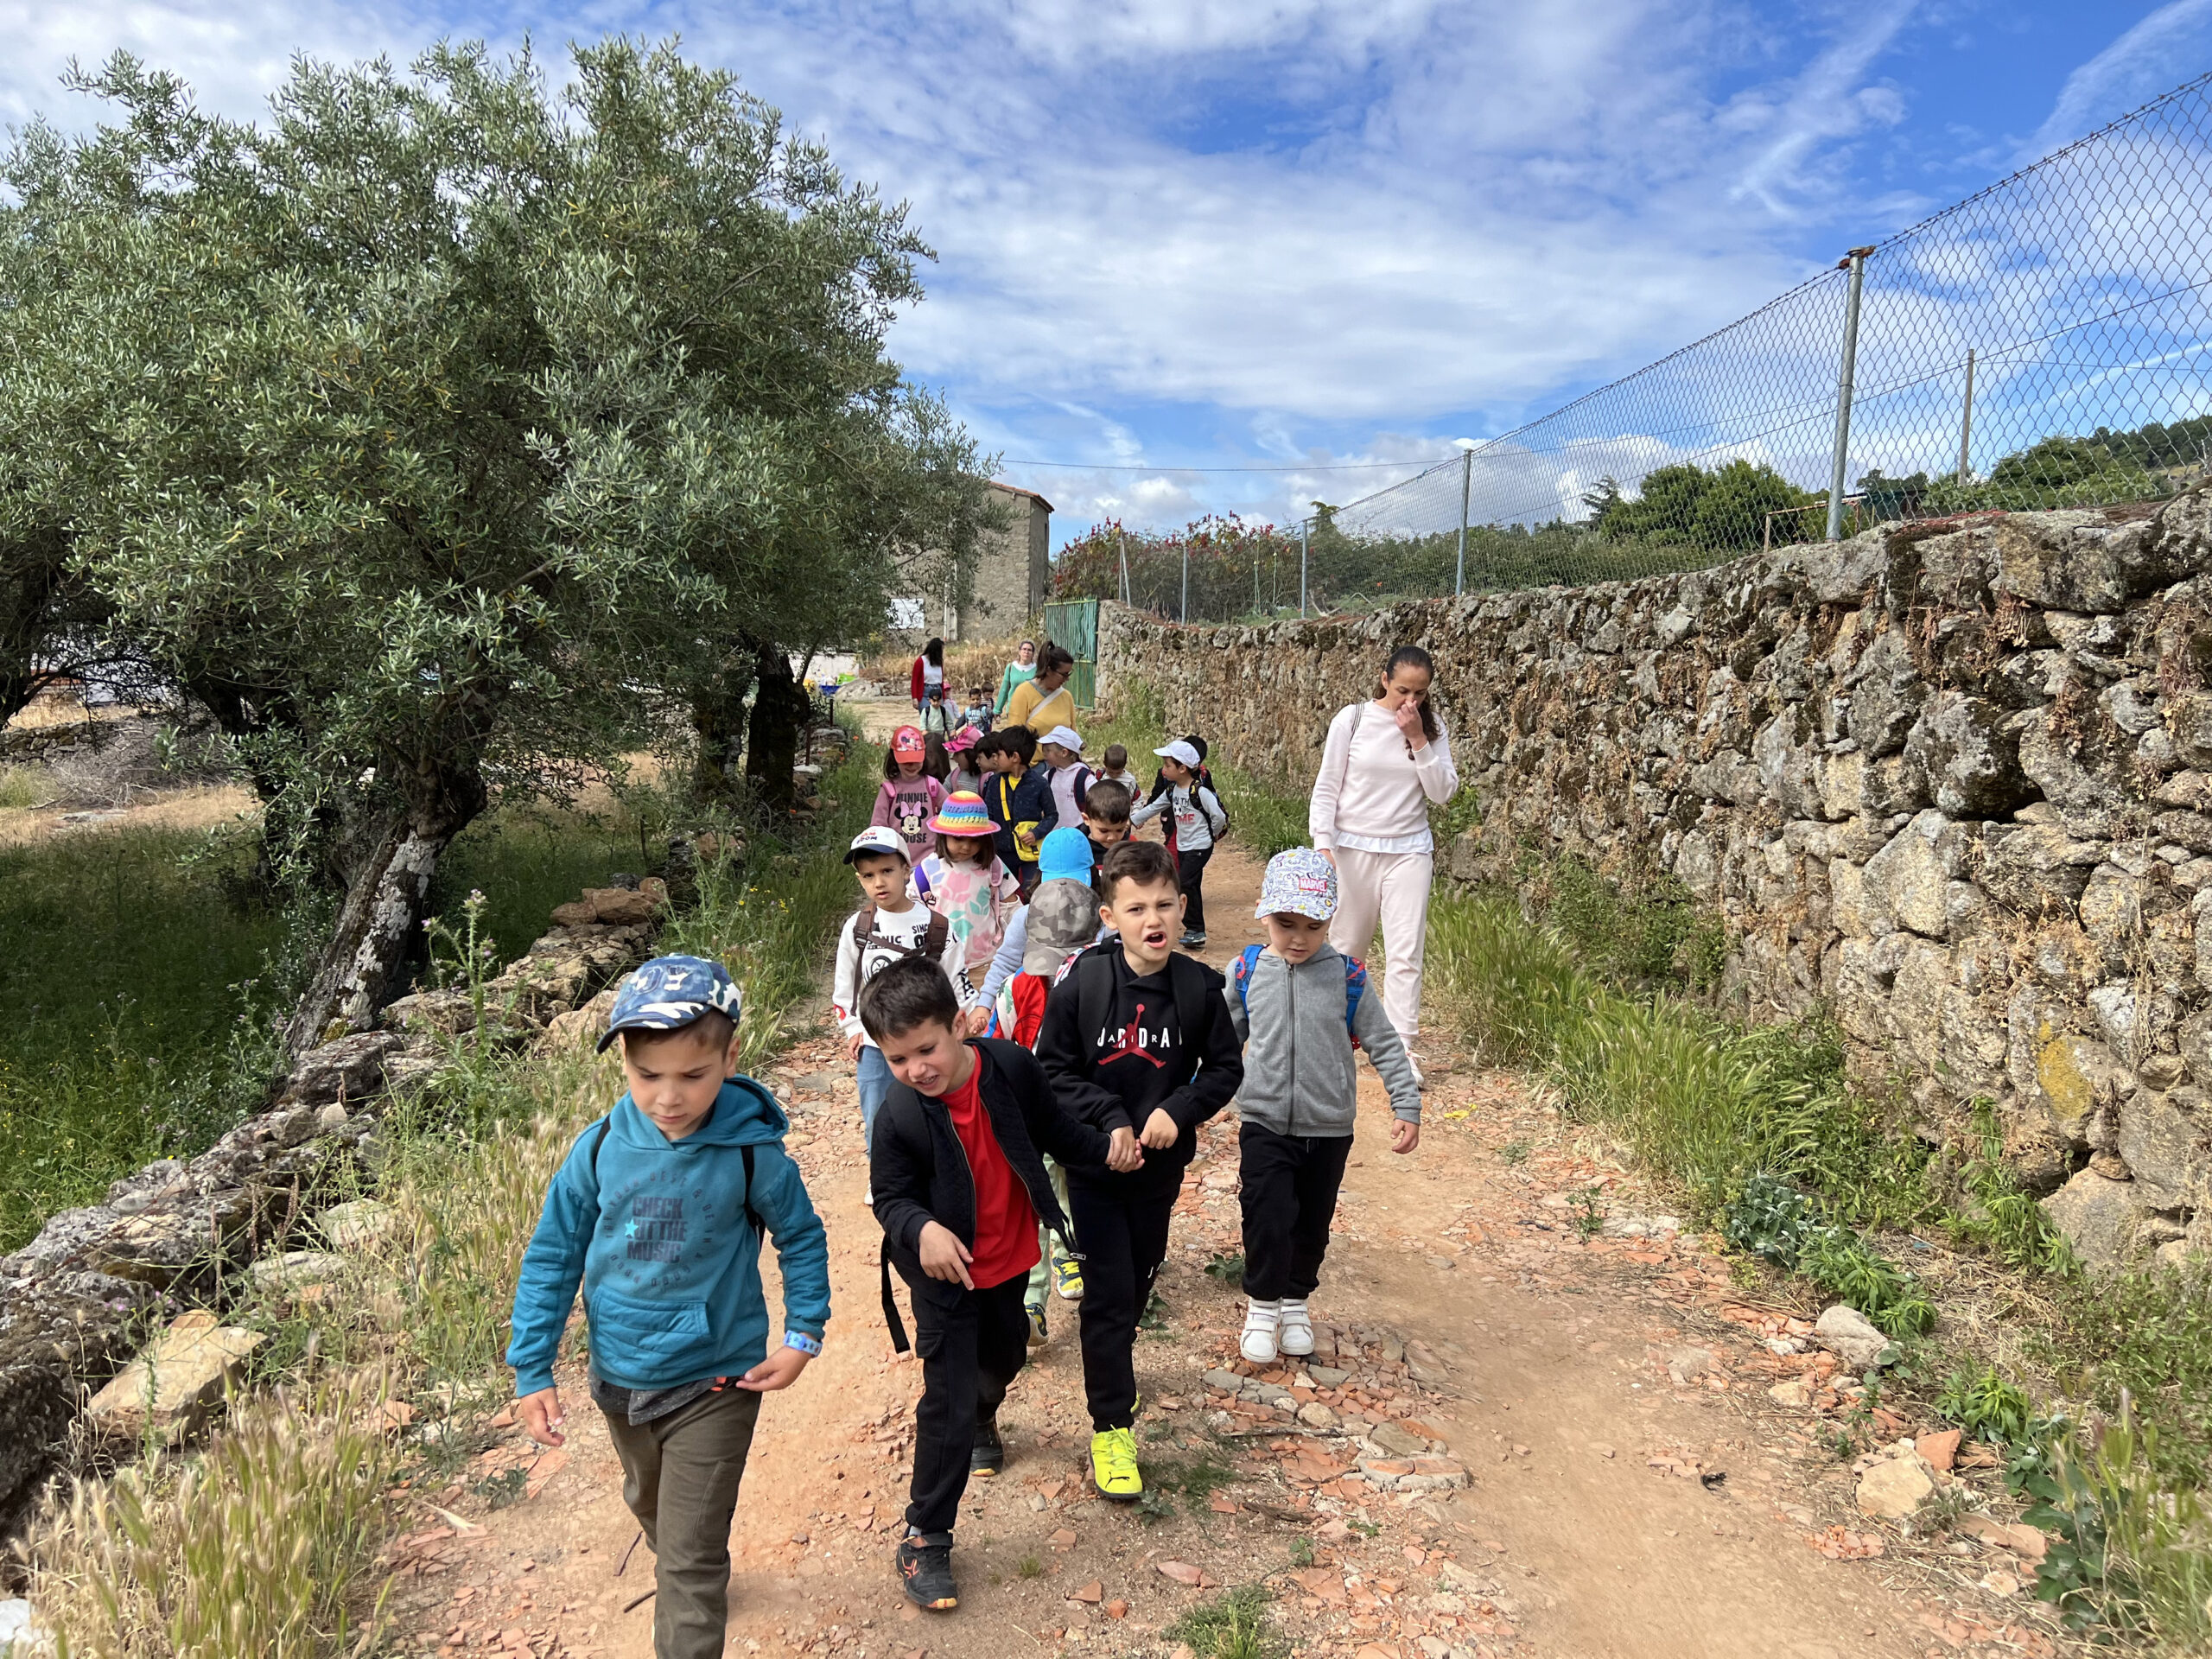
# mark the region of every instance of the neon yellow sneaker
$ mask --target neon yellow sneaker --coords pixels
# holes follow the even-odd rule
[[[1128,1427],[1095,1432],[1090,1449],[1095,1485],[1102,1497],[1116,1502],[1133,1502],[1142,1495],[1143,1488],[1133,1432]]]
[[[1052,1276],[1056,1293],[1064,1300],[1073,1301],[1081,1300],[1084,1292],[1081,1264],[1073,1259],[1063,1257],[1055,1260],[1052,1265]]]

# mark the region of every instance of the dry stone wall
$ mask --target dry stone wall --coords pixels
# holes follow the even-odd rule
[[[2200,492],[2150,509],[2065,512],[1887,526],[1840,543],[1791,547],[1709,570],[1624,583],[1405,604],[1369,615],[1256,627],[1175,627],[1109,605],[1101,618],[1101,695],[1151,687],[1173,729],[1206,732],[1248,771],[1309,784],[1329,715],[1367,690],[1389,647],[1415,642],[1433,652],[1461,776],[1479,793],[1484,821],[1448,849],[1448,868],[1464,880],[1498,875],[1530,844],[1617,870],[1668,870],[1728,924],[1730,994],[1757,1018],[1831,1007],[1864,1078],[1904,1084],[1930,1138],[1962,1141],[1979,1099],[1993,1104],[2009,1160],[2087,1256],[2104,1264],[2212,1245],[2212,503]]]

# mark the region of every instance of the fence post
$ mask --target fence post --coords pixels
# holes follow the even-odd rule
[[[1460,517],[1459,528],[1457,566],[1455,578],[1455,597],[1464,594],[1465,569],[1468,524],[1472,449],[1463,449],[1463,469]]]
[[[1185,538],[1181,548],[1181,596],[1179,622],[1187,624],[1188,584],[1188,542]]]
[[[1121,602],[1127,607],[1130,602],[1130,592],[1126,546],[1126,531],[1117,529],[1117,548],[1119,558],[1120,594]]]
[[[1826,540],[1840,540],[1857,340],[1865,261],[1874,250],[1871,247],[1853,248],[1839,266],[1849,271],[1847,305],[1838,388],[1834,446],[1827,510]]]
[[[1300,527],[1300,616],[1305,618],[1307,609],[1307,565],[1309,519],[1301,519]]]
[[[1975,349],[1970,347],[1967,359],[1961,431],[1956,481],[1962,487],[1967,483],[1969,476],[1969,460],[1976,359]]]

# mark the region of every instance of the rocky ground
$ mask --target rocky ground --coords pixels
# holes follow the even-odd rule
[[[1182,1198],[1157,1322],[1140,1338],[1141,1442],[1154,1497],[1137,1508],[1106,1504],[1090,1488],[1073,1309],[1063,1304],[1006,1408],[1009,1467],[971,1489],[959,1532],[960,1611],[926,1617],[905,1605],[889,1564],[905,1496],[918,1367],[893,1358],[877,1308],[877,1253],[849,1070],[828,1035],[790,1052],[772,1075],[795,1119],[792,1144],[830,1230],[836,1313],[826,1351],[793,1391],[768,1399],[734,1534],[733,1652],[839,1656],[1173,1653],[1182,1618],[1236,1586],[1263,1586],[1273,1626],[1291,1654],[1363,1659],[1460,1659],[1466,1656],[1899,1656],[1960,1652],[2053,1654],[2069,1643],[2028,1592],[2041,1536],[2012,1524],[1987,1452],[1859,1403],[1850,1363],[1815,1336],[1817,1308],[1748,1301],[1709,1241],[1682,1232],[1622,1166],[1516,1078],[1460,1064],[1432,1083],[1424,1143],[1408,1158],[1391,1155],[1379,1084],[1354,1153],[1317,1312],[1324,1351],[1261,1375],[1233,1357],[1242,1306],[1223,1270],[1238,1248],[1234,1122],[1211,1125]],[[541,1455],[513,1428],[458,1472],[421,1483],[418,1527],[398,1546],[394,1601],[407,1652],[640,1656],[651,1653],[651,1561],[620,1498],[618,1466],[577,1371],[566,1376],[570,1444]],[[1230,847],[1211,867],[1217,964],[1249,938],[1252,862]],[[1918,1506],[1918,1528],[1885,1517]]]

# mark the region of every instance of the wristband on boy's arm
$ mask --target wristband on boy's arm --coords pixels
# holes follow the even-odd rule
[[[783,1338],[783,1346],[796,1350],[810,1357],[818,1357],[822,1351],[821,1339],[796,1330],[786,1330]]]

